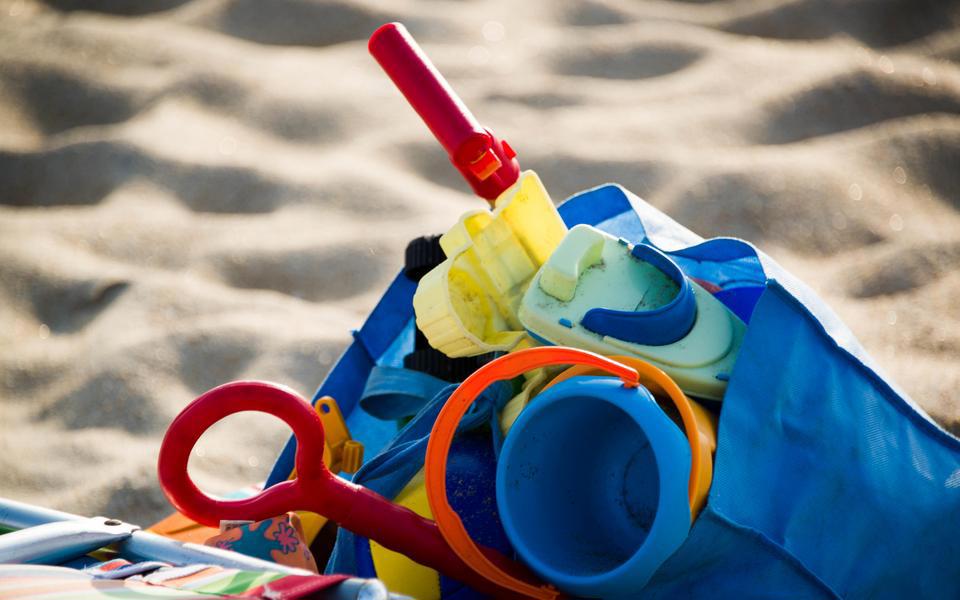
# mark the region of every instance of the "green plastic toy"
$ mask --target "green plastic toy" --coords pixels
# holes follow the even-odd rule
[[[702,287],[690,280],[670,258],[653,247],[641,244],[632,245],[587,225],[578,225],[571,230],[532,280],[522,300],[519,312],[520,321],[532,336],[544,343],[577,347],[606,355],[627,354],[650,361],[670,375],[686,393],[701,398],[721,401],[746,328],[743,322]]]

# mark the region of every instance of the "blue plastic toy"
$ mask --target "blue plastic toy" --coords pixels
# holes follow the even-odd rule
[[[574,377],[543,392],[521,413],[503,444],[497,469],[497,502],[506,533],[520,557],[538,574],[571,595],[595,598],[634,598],[655,571],[684,542],[691,522],[687,493],[691,454],[687,440],[644,387],[626,388],[614,377]]]

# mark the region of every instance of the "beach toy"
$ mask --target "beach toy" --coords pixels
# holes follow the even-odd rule
[[[526,371],[561,364],[583,364],[620,377],[620,382],[607,377],[575,378],[540,394],[515,422],[501,450],[497,471],[497,502],[508,536],[519,554],[535,572],[567,593],[596,597],[628,596],[640,590],[655,569],[683,543],[691,521],[686,489],[690,471],[690,450],[682,433],[661,410],[647,390],[639,385],[639,374],[632,368],[599,355],[574,348],[544,347],[517,351],[488,363],[464,381],[445,404],[432,429],[426,456],[426,479],[428,499],[439,528],[454,551],[472,567],[503,586],[541,599],[557,593],[553,588],[535,588],[513,579],[484,557],[449,504],[446,489],[446,456],[459,422],[479,394],[492,382],[515,378]]]
[[[507,143],[479,124],[402,24],[388,23],[377,29],[371,36],[368,43],[369,51],[405,97],[447,152],[452,163],[478,195],[492,202],[517,181],[520,172],[515,152]]]
[[[369,558],[378,577],[387,582],[391,588],[421,600],[438,600],[441,596],[439,576],[436,571],[414,561],[401,553],[394,552],[371,540],[368,544]],[[396,504],[405,507],[426,518],[432,518],[427,500],[421,469],[392,501]],[[362,548],[355,551],[361,552]]]
[[[549,380],[549,374],[546,369],[535,369],[524,374],[524,379],[520,391],[506,404],[501,412],[499,420],[499,424],[502,434],[506,434],[509,430],[523,409],[530,401],[544,386]]]
[[[333,397],[327,396],[321,398],[314,404],[314,408],[322,423],[325,435],[324,439],[323,462],[332,473],[355,473],[363,463],[364,448],[361,442],[353,440],[339,406]]]
[[[571,230],[530,283],[519,308],[519,318],[531,335],[546,343],[572,346],[607,355],[626,354],[642,358],[662,369],[688,394],[711,400],[721,400],[746,328],[744,324],[720,302],[698,284],[691,281],[669,257],[651,246],[629,243],[587,225],[578,225]]]
[[[422,277],[413,301],[417,324],[432,346],[450,357],[471,356],[493,351],[506,351],[515,347],[525,336],[525,331],[517,317],[517,310],[530,281],[566,234],[566,229],[536,174],[527,170],[516,186],[497,199],[493,211],[470,211],[439,241],[448,259]]]
[[[691,454],[685,438],[644,387],[627,388],[611,377],[580,377],[567,380],[545,391],[518,417],[501,450],[497,476],[497,503],[506,532],[518,554],[535,572],[569,594],[594,598],[634,598],[657,569],[686,539],[691,521],[687,492]]]
[[[329,396],[325,396],[316,400],[314,407],[323,424],[326,435],[324,441],[323,460],[328,469],[335,473],[354,473],[362,465],[364,449],[362,443],[352,439],[342,413],[335,399]],[[202,543],[221,533],[219,529],[199,524],[179,512],[174,513],[147,528],[152,532],[186,542]],[[311,544],[327,521],[326,517],[305,511],[297,511],[303,536],[307,544]],[[259,488],[251,486],[230,494],[231,499],[249,497],[259,492]],[[296,475],[294,470],[290,478]]]
[[[479,195],[492,203],[493,212],[469,211],[439,241],[447,260],[423,275],[413,302],[418,326],[433,347],[454,358],[512,349],[525,335],[515,312],[531,278],[564,236],[566,229],[539,177],[533,171],[520,172],[515,152],[478,123],[401,23],[390,23],[379,28],[370,38],[368,49],[447,151],[452,162]]]
[[[705,504],[713,477],[713,458],[717,445],[717,417],[695,401],[689,399],[668,375],[650,363],[634,357],[618,355],[608,357],[633,368],[638,372],[640,383],[656,398],[668,416],[675,419],[684,430],[691,452],[690,474],[688,484],[688,497],[692,519],[697,516]],[[605,374],[602,370],[581,365],[575,365],[556,376],[541,388],[543,392],[562,382],[578,376],[597,376]],[[666,406],[659,402],[661,398],[669,401],[672,405]]]
[[[175,418],[165,435],[159,452],[158,469],[161,487],[173,505],[184,514],[202,524],[212,525],[223,520],[262,520],[293,510],[306,510],[323,515],[349,530],[495,597],[512,597],[510,593],[477,573],[451,552],[435,523],[393,503],[368,489],[349,483],[330,472],[321,460],[325,431],[319,416],[309,404],[288,388],[264,382],[241,381],[221,385],[198,397]],[[265,412],[281,419],[291,427],[298,442],[296,457],[296,477],[267,489],[253,497],[236,500],[219,500],[210,497],[196,487],[187,470],[189,455],[200,436],[212,425],[227,416],[244,411]],[[518,577],[526,576],[522,568],[494,550],[484,549],[483,556]]]

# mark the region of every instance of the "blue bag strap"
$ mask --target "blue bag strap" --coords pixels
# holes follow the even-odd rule
[[[359,402],[362,409],[374,417],[384,420],[397,420],[414,416],[433,398],[442,390],[451,384],[428,374],[413,370],[394,367],[374,366],[372,369]]]

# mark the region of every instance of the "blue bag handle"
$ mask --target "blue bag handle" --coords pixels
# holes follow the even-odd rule
[[[380,420],[399,420],[416,415],[430,399],[434,397],[451,383],[421,372],[404,368],[379,366],[373,366],[359,403],[364,411]]]

